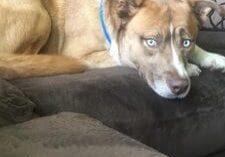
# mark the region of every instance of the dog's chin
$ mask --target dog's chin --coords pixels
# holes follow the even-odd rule
[[[190,90],[190,85],[186,92],[179,95],[173,94],[171,90],[169,88],[165,82],[166,81],[155,81],[154,84],[153,84],[148,81],[147,81],[149,85],[153,90],[155,93],[164,98],[169,99],[184,99],[188,94]]]

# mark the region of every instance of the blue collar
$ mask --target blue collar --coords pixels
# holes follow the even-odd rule
[[[108,30],[106,25],[105,16],[105,15],[104,0],[101,0],[100,3],[100,16],[101,26],[104,37],[108,47],[109,46],[111,45],[111,38]]]

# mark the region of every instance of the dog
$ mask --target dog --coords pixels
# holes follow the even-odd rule
[[[199,27],[206,18],[207,14],[212,10],[218,12],[221,16],[225,15],[224,9],[213,1],[209,0],[81,0],[1,0],[0,7],[0,76],[5,79],[14,79],[39,76],[49,76],[53,75],[79,73],[92,68],[100,68],[118,65],[131,67],[137,69],[152,89],[159,95],[165,98],[172,99],[182,98],[186,97],[190,89],[191,85],[190,76],[198,76],[201,72],[199,66],[207,68],[218,69],[225,72],[225,57],[220,55],[208,52],[202,49],[195,44],[196,38],[198,34]]]

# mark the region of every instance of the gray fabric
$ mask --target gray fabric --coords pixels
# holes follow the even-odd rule
[[[0,127],[3,126],[20,122],[23,122],[28,120],[32,118],[33,114],[33,111],[35,106],[29,99],[25,97],[23,93],[14,86],[9,83],[5,81],[0,79]]]
[[[168,154],[173,157],[198,157],[206,155],[225,148],[225,76],[216,72],[205,72],[198,78],[193,79],[192,89],[188,97],[183,100],[167,100],[160,97],[154,93],[138,75],[136,71],[128,68],[110,68],[112,69],[96,70],[87,72],[82,74],[30,79],[11,82],[19,88],[37,105],[36,112],[43,116],[64,111],[69,111],[83,113],[95,118],[107,125],[144,143],[155,148],[161,152]]]
[[[166,157],[166,156],[146,146],[103,125],[99,122],[86,116],[80,114],[68,113],[63,113],[50,117],[42,118],[31,121],[25,123],[4,128],[0,129],[0,156],[3,157],[74,157],[143,157]]]
[[[199,34],[197,42],[198,45],[203,48],[209,51],[211,51],[223,54],[224,56],[225,54],[225,32],[213,32],[205,31],[201,31]]]
[[[222,152],[214,153],[207,156],[208,157],[225,157],[225,151]]]

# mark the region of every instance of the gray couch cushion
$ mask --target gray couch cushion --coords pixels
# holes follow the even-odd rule
[[[223,54],[224,56],[225,54],[225,32],[215,32],[205,31],[201,31],[199,34],[197,43],[198,43],[199,46],[209,51],[211,51]]]
[[[206,157],[225,157],[225,151],[223,152],[214,153]]]
[[[20,122],[23,122],[31,119],[33,115],[33,111],[35,106],[23,93],[14,86],[11,84],[1,79],[0,80],[0,127],[3,126]]]
[[[99,120],[105,124],[146,144],[155,148],[161,152],[171,155],[173,157],[200,157],[219,150],[225,148],[225,76],[216,72],[205,72],[198,78],[194,78],[191,92],[187,98],[183,100],[167,100],[160,97],[154,93],[138,75],[136,71],[128,68],[111,68],[113,69],[96,70],[90,71],[82,74],[30,79],[14,81],[12,83],[22,90],[37,106],[36,112],[42,115],[56,114],[57,112],[68,111],[84,113]]]
[[[86,116],[80,114],[66,113],[61,113],[61,114],[49,117],[43,118],[38,119],[21,124],[8,127],[0,129],[0,156],[3,157],[70,157],[141,157],[167,157],[144,145],[105,126],[101,123],[97,121]]]

